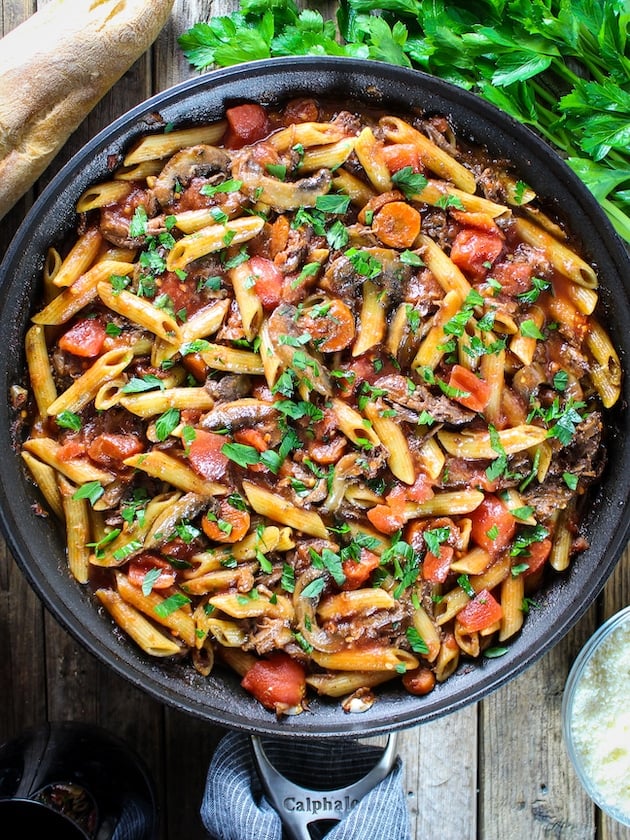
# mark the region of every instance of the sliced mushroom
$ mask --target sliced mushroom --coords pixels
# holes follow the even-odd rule
[[[331,170],[323,169],[297,181],[282,181],[265,174],[261,164],[256,161],[249,147],[235,157],[232,170],[233,176],[242,182],[242,190],[250,197],[280,211],[314,206],[318,197],[329,193],[332,181]]]
[[[203,144],[199,144],[182,150],[174,154],[162,170],[155,182],[153,189],[153,194],[162,207],[169,206],[175,199],[175,190],[178,186],[185,186],[195,177],[202,176],[206,177],[219,173],[228,174],[230,160],[228,154],[220,148]]]

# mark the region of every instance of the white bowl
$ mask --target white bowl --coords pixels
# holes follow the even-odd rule
[[[570,671],[565,688],[562,706],[563,731],[566,747],[580,781],[590,797],[604,812],[624,825],[630,826],[630,696],[630,605],[608,619],[592,636],[579,653]]]

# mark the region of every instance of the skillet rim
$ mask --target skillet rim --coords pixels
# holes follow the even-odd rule
[[[238,679],[222,671],[218,680],[212,676],[204,683],[178,666],[158,665],[143,655],[113,627],[65,570],[51,529],[35,516],[30,507],[37,495],[20,467],[15,449],[11,414],[7,404],[0,418],[0,445],[5,454],[0,479],[0,523],[12,554],[35,592],[64,628],[101,662],[161,702],[220,725],[275,736],[327,737],[379,734],[423,723],[477,702],[535,663],[571,629],[599,594],[625,546],[630,528],[622,513],[630,494],[630,459],[628,421],[622,406],[611,428],[611,439],[622,456],[613,460],[592,502],[587,521],[596,542],[543,592],[543,610],[529,615],[523,630],[504,657],[463,668],[423,699],[385,688],[372,708],[362,715],[346,716],[337,702],[313,701],[312,712],[279,721],[238,688]],[[185,113],[188,123],[217,118],[204,110],[211,100],[215,111],[225,104],[254,99],[270,102],[289,98],[299,92],[317,95],[330,84],[342,85],[346,96],[362,95],[367,104],[393,103],[404,113],[407,97],[423,103],[429,111],[439,112],[443,102],[461,137],[511,151],[510,157],[533,185],[543,177],[536,166],[545,163],[544,185],[556,182],[555,209],[562,214],[564,199],[570,199],[576,215],[572,228],[585,241],[587,254],[596,255],[599,272],[606,271],[601,295],[612,317],[612,335],[624,366],[630,350],[630,262],[626,250],[592,195],[547,143],[525,127],[475,95],[422,72],[366,60],[330,57],[271,58],[216,71],[177,84],[129,110],[88,142],[50,181],[21,224],[0,267],[0,329],[8,339],[0,350],[9,364],[0,366],[0,382],[7,393],[20,367],[22,333],[30,305],[30,295],[43,265],[44,245],[72,229],[76,197],[93,181],[107,174],[107,157],[120,154],[132,138],[150,130],[156,110],[168,122]],[[480,127],[493,129],[491,137],[474,138]],[[31,561],[36,554],[45,555],[45,566]],[[625,377],[622,401],[628,403],[628,381]],[[542,626],[542,615],[555,619]]]

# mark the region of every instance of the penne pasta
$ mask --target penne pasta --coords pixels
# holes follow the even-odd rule
[[[621,399],[621,361],[602,323],[596,274],[573,245],[574,239],[502,160],[460,138],[437,118],[423,134],[421,118],[350,108],[347,113],[316,98],[298,106],[246,104],[270,133],[240,146],[226,120],[140,136],[104,182],[86,187],[77,204],[80,220],[73,240],[49,244],[42,266],[42,303],[25,332],[26,388],[16,379],[10,390],[24,469],[40,488],[39,500],[65,530],[69,575],[90,588],[116,627],[151,657],[177,657],[178,668],[200,680],[214,672],[215,661],[231,669],[272,715],[296,714],[307,707],[307,690],[339,699],[347,712],[368,709],[380,684],[400,678],[403,690],[420,696],[504,642],[509,643],[528,620],[525,606],[548,572],[564,572],[580,548],[580,507],[603,462],[607,410]]]

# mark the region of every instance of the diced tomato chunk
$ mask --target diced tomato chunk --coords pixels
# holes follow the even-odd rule
[[[341,588],[346,591],[357,589],[364,585],[374,570],[379,566],[380,560],[379,556],[373,552],[363,548],[358,559],[351,559],[345,560],[342,564],[342,570],[346,579]]]
[[[480,280],[486,277],[490,265],[496,260],[503,250],[504,243],[502,238],[495,234],[491,234],[470,228],[464,228],[456,235],[451,248],[450,256],[452,261],[463,271],[473,279]]]
[[[261,105],[253,103],[247,103],[242,105],[232,107],[227,109],[226,116],[228,127],[224,142],[228,148],[237,148],[254,143],[263,138],[269,133],[269,121],[265,110]]]
[[[517,527],[517,520],[497,496],[489,493],[477,508],[469,514],[472,523],[471,536],[476,544],[493,555],[507,547],[513,538]]]
[[[144,447],[139,438],[131,434],[124,434],[102,433],[94,438],[88,446],[87,453],[92,460],[105,467],[111,467],[121,463],[126,458],[144,451]]]
[[[398,514],[388,505],[376,505],[368,511],[367,516],[370,521],[375,528],[382,533],[389,534],[393,534],[404,525],[404,519],[398,512]]]
[[[278,306],[282,299],[282,293],[284,281],[284,276],[274,262],[264,257],[258,256],[253,256],[248,262],[248,266],[254,281],[254,286],[256,293],[265,309],[272,309]]]
[[[143,553],[129,562],[128,571],[129,581],[136,586],[140,587],[144,584],[147,573],[155,569],[160,569],[160,574],[151,584],[151,589],[164,589],[174,585],[176,578],[176,573],[173,567],[164,559],[156,555],[149,553]]]
[[[441,544],[440,549],[439,556],[434,555],[431,551],[427,551],[422,564],[422,576],[424,580],[433,583],[444,583],[449,575],[451,562],[452,562],[454,551],[452,547],[445,544]]]
[[[489,591],[485,589],[477,593],[473,599],[467,603],[465,607],[457,613],[457,619],[462,627],[468,632],[474,632],[484,630],[502,618],[502,610],[501,606]]]
[[[474,411],[481,412],[486,407],[491,395],[491,390],[489,384],[484,380],[468,369],[459,364],[455,364],[451,371],[449,382],[449,387],[455,389],[458,393],[452,398],[466,407]]]
[[[188,457],[191,467],[202,477],[208,480],[218,480],[223,478],[229,459],[222,453],[221,449],[225,442],[225,438],[220,435],[196,428],[194,439],[190,445]]]
[[[264,434],[260,430],[252,428],[237,430],[234,434],[234,440],[241,444],[252,446],[259,452],[267,451],[268,447]]]
[[[406,167],[411,167],[412,170],[417,173],[421,171],[422,167],[418,150],[413,144],[395,144],[385,145],[382,150],[385,161],[390,172],[394,173]]]
[[[80,357],[90,358],[99,355],[102,350],[106,335],[105,328],[99,319],[84,319],[76,323],[59,338],[58,345],[61,350]]]
[[[305,672],[302,665],[283,652],[279,651],[272,654],[266,659],[258,660],[247,672],[241,682],[242,687],[249,692],[266,708],[279,714],[295,708],[300,708],[306,692]]]
[[[552,543],[550,539],[546,538],[540,541],[532,543],[527,547],[527,554],[518,558],[518,561],[528,565],[528,570],[523,573],[527,576],[536,573],[544,564],[547,560],[551,551]]]

